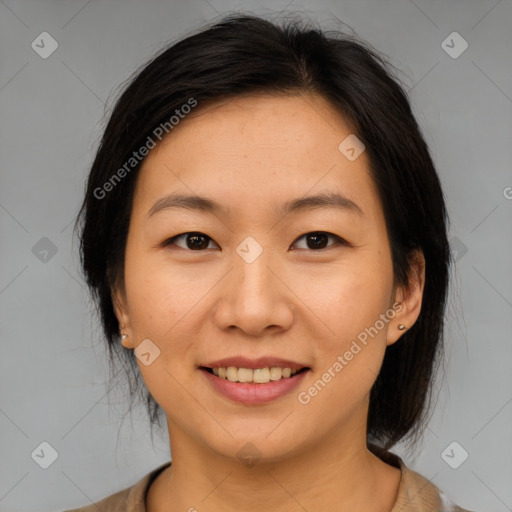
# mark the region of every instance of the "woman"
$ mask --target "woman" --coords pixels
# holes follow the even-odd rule
[[[297,23],[277,25],[253,16],[232,16],[169,47],[145,66],[129,84],[113,110],[89,176],[86,195],[79,217],[83,273],[97,302],[111,357],[120,352],[130,369],[137,365],[145,385],[151,422],[165,412],[173,461],[155,469],[133,486],[77,511],[285,511],[462,511],[436,487],[388,450],[400,440],[417,439],[425,425],[432,381],[441,348],[450,256],[447,239],[445,203],[435,167],[402,87],[391,74],[387,63],[365,44],[339,34],[332,36]]]

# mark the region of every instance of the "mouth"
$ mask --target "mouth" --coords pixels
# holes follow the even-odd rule
[[[198,369],[215,392],[232,401],[248,406],[256,406],[268,404],[279,399],[284,399],[292,393],[304,380],[312,369],[308,366],[281,359],[271,358],[261,358],[257,360],[250,360],[239,357],[221,360],[210,363],[206,366],[199,366]]]
[[[220,379],[235,383],[258,384],[267,384],[271,382],[284,380],[292,378],[311,369],[307,366],[298,368],[275,366],[270,366],[258,368],[251,368],[231,366],[199,366],[200,369]]]

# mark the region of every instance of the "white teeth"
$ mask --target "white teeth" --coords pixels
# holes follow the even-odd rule
[[[276,380],[280,380],[282,376],[282,369],[279,367],[272,367],[271,369],[270,367],[269,374],[270,380],[274,381]]]
[[[227,367],[226,372],[227,370],[227,379],[232,382],[237,382],[238,380],[238,369],[235,367]]]
[[[238,371],[238,381],[241,382],[249,382],[253,381],[253,370],[251,369],[243,368],[239,368]]]
[[[276,367],[269,367],[254,369],[231,367],[222,367],[212,368],[213,374],[223,379],[226,379],[232,382],[253,383],[259,383],[263,384],[271,381],[275,381],[295,375],[298,371],[296,369]]]
[[[260,369],[254,369],[253,372],[253,382],[258,383],[266,383],[270,381],[270,372],[269,368],[262,368]]]

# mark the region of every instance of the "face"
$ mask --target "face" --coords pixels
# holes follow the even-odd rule
[[[145,159],[137,181],[125,255],[125,291],[115,294],[117,316],[128,337],[123,346],[137,350],[139,369],[150,392],[165,411],[171,435],[177,433],[218,454],[235,457],[252,443],[260,457],[279,459],[320,445],[324,440],[364,438],[370,390],[378,374],[387,345],[396,342],[401,333],[398,323],[410,326],[416,320],[421,303],[421,284],[407,292],[394,285],[390,248],[384,215],[370,173],[366,153],[351,161],[337,147],[352,131],[340,115],[318,95],[249,96],[199,109],[184,120]],[[229,365],[243,370],[226,370],[232,378],[272,380],[268,383],[231,383],[220,377]],[[190,201],[164,201],[167,195],[192,196]],[[337,201],[306,199],[321,194],[339,197]],[[298,372],[286,379],[288,367]]]

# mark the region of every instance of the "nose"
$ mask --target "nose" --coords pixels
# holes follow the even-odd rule
[[[286,281],[277,268],[273,268],[269,250],[265,249],[255,261],[247,262],[235,252],[233,259],[233,268],[220,284],[218,299],[215,309],[214,320],[218,328],[222,330],[228,329],[233,330],[237,328],[250,336],[262,336],[288,329],[292,325],[294,316],[293,294],[287,286]]]

